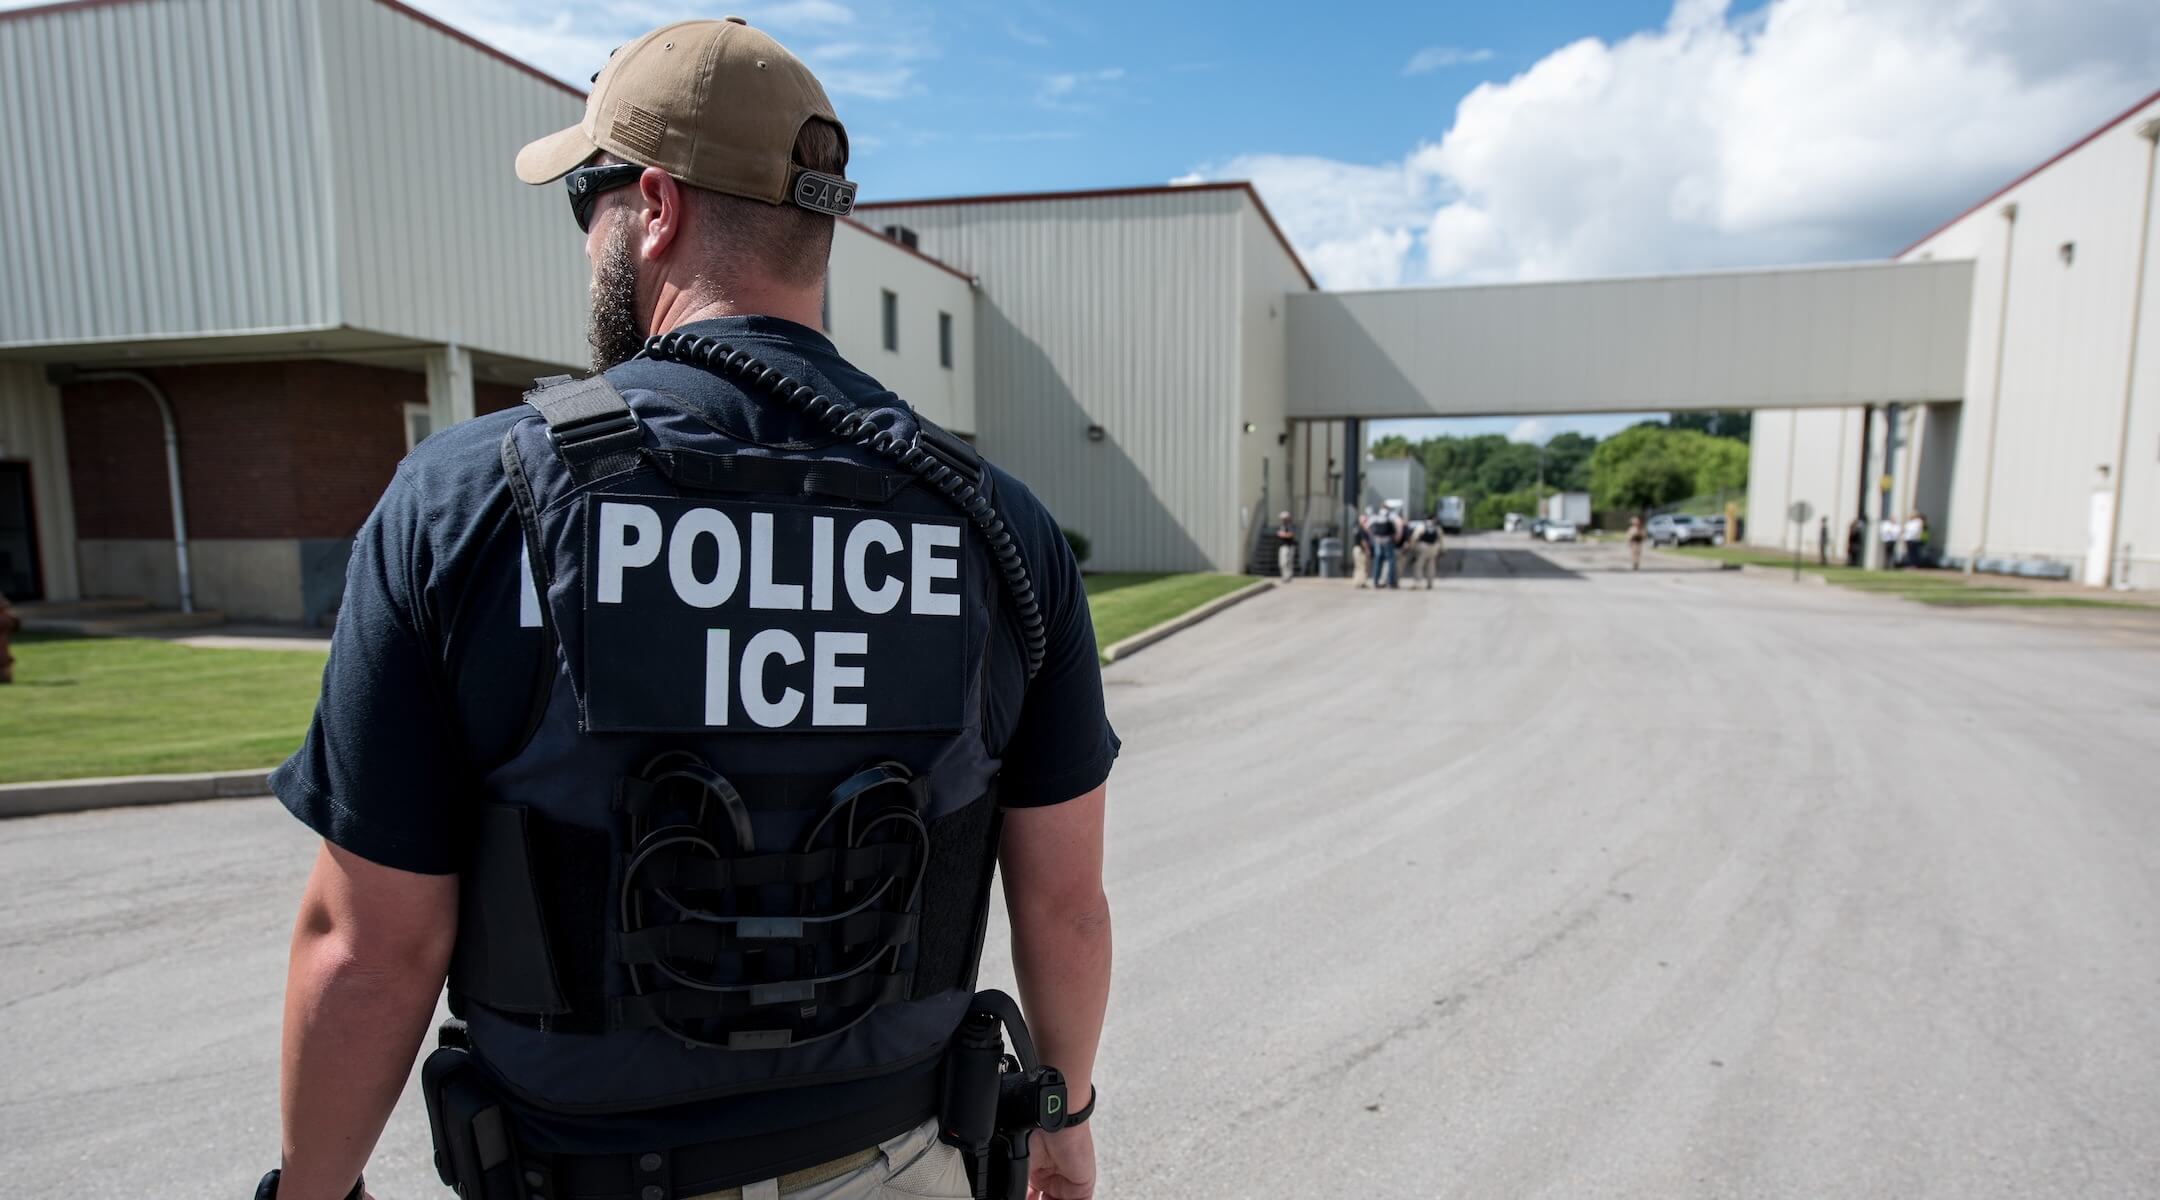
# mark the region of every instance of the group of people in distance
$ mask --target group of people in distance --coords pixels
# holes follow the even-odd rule
[[[1354,573],[1357,588],[1398,588],[1402,577],[1420,580],[1431,590],[1437,568],[1444,552],[1443,530],[1436,516],[1414,520],[1407,517],[1402,500],[1388,500],[1384,504],[1359,514],[1352,544]],[[1298,574],[1298,532],[1290,511],[1280,512],[1276,532],[1278,574],[1286,582]]]
[[[1885,516],[1876,523],[1876,531],[1883,548],[1883,564],[1887,567],[1925,567],[1933,562],[1930,551],[1931,531],[1926,515],[1916,510],[1901,521],[1893,516]],[[1863,563],[1868,524],[1865,516],[1855,516],[1847,530],[1846,563],[1857,567]],[[1831,540],[1828,519],[1826,514],[1820,519],[1818,527],[1818,557],[1822,565],[1828,565]]]

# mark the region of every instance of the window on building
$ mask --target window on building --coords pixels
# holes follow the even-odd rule
[[[939,350],[940,366],[950,369],[953,365],[953,319],[950,313],[939,312]]]
[[[881,290],[883,349],[898,352],[898,326],[897,295],[891,290]]]
[[[409,403],[404,405],[404,417],[406,448],[408,453],[433,431],[429,406],[423,403]]]

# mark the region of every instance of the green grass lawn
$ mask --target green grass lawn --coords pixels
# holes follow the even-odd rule
[[[1848,566],[1820,566],[1804,557],[1799,567],[1804,573],[1821,575],[1830,583],[1870,594],[1888,595],[1921,603],[1947,607],[2138,608],[2144,605],[2095,597],[2030,591],[1993,576],[1966,576],[1958,572],[1935,570],[1872,571]],[[1752,547],[1689,547],[1674,547],[1668,552],[1728,563],[1788,570],[1794,565],[1791,555]]]
[[[1171,574],[1141,573],[1109,573],[1084,576],[1099,651],[1123,639],[1254,582],[1253,577],[1203,573]]]
[[[318,650],[270,651],[192,648],[141,638],[86,638],[31,635],[14,641],[14,684],[0,686],[0,782],[268,767],[295,750],[306,729],[319,689],[325,656]]]
[[[299,746],[318,694],[325,656],[318,650],[197,649],[152,639],[28,635],[15,640],[15,683],[0,686],[0,783],[101,776],[269,768]],[[1209,574],[1102,574],[1085,577],[1099,649],[1253,582],[1247,577]]]

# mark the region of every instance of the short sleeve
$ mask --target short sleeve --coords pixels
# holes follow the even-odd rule
[[[301,749],[271,775],[271,788],[293,814],[339,848],[381,865],[417,873],[448,874],[457,871],[468,829],[472,774],[438,656],[423,638],[419,599],[426,584],[425,517],[417,490],[403,467],[355,538],[343,598],[316,712]]]
[[[1105,705],[1098,649],[1079,567],[1060,529],[1040,502],[1009,476],[999,472],[995,482],[999,510],[1015,533],[1025,555],[1045,619],[1047,646],[1042,668],[1027,686],[1015,730],[1004,749],[1000,801],[1007,808],[1039,807],[1060,803],[1091,791],[1105,781],[1122,746],[1109,721]]]

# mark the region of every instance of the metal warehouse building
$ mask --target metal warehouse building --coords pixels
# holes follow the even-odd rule
[[[1796,530],[1779,516],[1798,500],[1829,516],[1837,545],[1852,518],[1925,513],[1934,528],[1933,544],[1954,565],[1973,563],[1983,570],[2064,575],[2094,585],[2160,588],[2160,344],[2153,331],[2160,314],[2160,272],[2152,271],[2156,139],[2160,139],[2159,92],[1898,254],[1898,262],[1970,262],[1972,272],[1965,353],[1953,387],[1904,394],[1901,403],[1807,411],[1758,411],[1753,424],[1749,541],[1789,547]]]
[[[509,163],[526,139],[578,120],[584,95],[390,0],[120,0],[0,13],[0,132],[11,162],[38,165],[0,178],[0,592],[16,600],[128,596],[249,618],[321,622],[338,603],[351,539],[411,444],[435,427],[514,404],[535,375],[583,369],[586,262],[559,189],[518,184]],[[974,433],[974,284],[968,277],[853,223],[837,232],[827,327],[844,350],[955,432]]]
[[[1890,262],[1481,287],[1322,293],[1247,183],[866,203],[836,233],[825,325],[844,354],[1028,481],[1064,524],[1091,537],[1097,569],[1244,569],[1274,509],[1294,509],[1309,530],[1342,520],[1358,485],[1362,422],[1372,418],[1756,408],[1750,538],[1789,545],[1779,514],[1801,499],[1842,527],[1857,512],[1925,510],[1949,553],[2003,567],[2052,562],[2090,579],[2160,586],[2160,364],[2148,342],[2155,97]],[[390,0],[96,0],[0,14],[0,136],[18,169],[0,182],[0,591],[16,599],[130,596],[250,618],[319,622],[335,613],[351,537],[408,448],[433,428],[513,404],[532,376],[579,369],[587,267],[558,190],[517,184],[508,163],[525,140],[577,120],[584,94]]]

